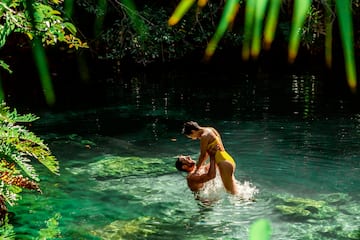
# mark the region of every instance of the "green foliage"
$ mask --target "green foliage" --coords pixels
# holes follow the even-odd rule
[[[40,229],[39,233],[39,237],[35,239],[37,240],[43,240],[50,239],[59,238],[61,234],[59,227],[59,222],[58,222],[61,217],[62,216],[58,213],[59,214],[55,214],[55,216],[51,218],[46,221],[46,228]]]
[[[116,60],[131,59],[133,62],[145,65],[155,62],[168,62],[181,59],[183,57],[191,54],[202,46],[206,45],[214,30],[216,21],[214,18],[221,7],[216,4],[211,4],[199,14],[196,13],[196,9],[193,9],[192,14],[187,15],[178,25],[171,27],[167,26],[168,13],[165,8],[156,6],[146,5],[134,15],[134,13],[130,14],[128,10],[124,11],[124,5],[118,5],[121,13],[121,17],[117,17],[113,25],[106,29],[102,35],[99,50],[101,58]],[[239,46],[243,37],[239,33],[233,32],[227,32],[222,39],[230,46]],[[141,22],[138,21],[134,23],[135,19],[141,19]]]
[[[58,212],[55,216],[49,219],[45,222],[46,224],[46,228],[43,228],[39,230],[39,236],[36,238],[32,238],[30,239],[38,240],[42,240],[59,238],[61,234],[59,227],[59,222],[58,222],[61,217],[61,216]],[[3,223],[0,228],[0,239],[3,240],[15,240],[16,238],[16,234],[14,230],[14,228],[9,222],[7,214],[6,216]]]
[[[35,115],[29,114],[21,115],[17,113],[16,109],[11,111],[4,102],[0,106],[0,192],[0,205],[4,210],[0,217],[4,217],[3,212],[6,212],[5,202],[12,205],[18,200],[23,189],[35,190],[41,192],[38,182],[40,181],[39,177],[35,169],[30,162],[34,159],[37,160],[47,168],[54,174],[59,174],[59,166],[58,162],[42,139],[38,137],[33,133],[27,130],[24,125],[32,122],[38,119]]]
[[[2,224],[0,228],[0,239],[5,240],[15,240],[15,234],[13,226],[10,224],[9,223],[8,216],[6,215]]]
[[[55,8],[59,7],[60,1],[32,1],[31,9],[34,11],[29,11],[29,7],[26,0],[8,0],[0,2],[0,49],[4,46],[10,35],[14,33],[20,33],[28,36],[29,39],[39,38],[44,46],[54,45],[59,43],[63,43],[69,46],[69,48],[80,48],[87,47],[87,44],[81,41],[76,35],[76,28],[71,22],[65,21],[61,16],[61,12]],[[2,60],[0,66],[1,66],[8,70],[10,69]],[[20,40],[18,44],[22,44]]]
[[[7,64],[2,60],[0,60],[0,67],[1,67],[10,73],[12,73],[12,70],[11,70],[9,65]]]
[[[313,32],[327,35],[325,44],[326,60],[327,63],[331,62],[331,47],[329,43],[332,41],[332,27],[335,17],[338,21],[339,25],[339,34],[342,41],[347,79],[350,90],[355,91],[357,86],[356,66],[354,52],[354,33],[351,6],[358,6],[358,1],[342,0],[327,0],[323,1],[317,0],[294,0],[292,5],[291,18],[291,26],[289,38],[288,59],[290,63],[294,62],[298,52],[301,40],[307,35],[308,43],[318,38],[318,35],[310,35],[305,32]],[[266,0],[248,0],[243,2],[245,3],[245,19],[244,24],[245,40],[243,46],[243,59],[248,60],[249,57],[258,58],[261,48],[261,41],[266,48],[270,46],[274,38],[272,32],[274,32],[278,23],[278,18],[280,10],[282,4],[290,4],[285,2],[282,3],[277,0],[270,1]],[[230,28],[234,21],[238,6],[243,1],[237,0],[225,1],[223,10],[223,14],[216,29],[216,31],[209,43],[205,52],[205,58],[210,59],[214,53],[218,43],[226,29]],[[168,23],[171,26],[181,23],[185,15],[196,1],[194,0],[181,0],[169,18]],[[198,0],[197,5],[202,8],[207,1]],[[314,25],[321,28],[312,30]],[[261,26],[265,22],[265,29]],[[304,26],[305,22],[309,24]]]

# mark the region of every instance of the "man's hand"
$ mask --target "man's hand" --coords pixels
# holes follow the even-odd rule
[[[221,150],[220,146],[217,144],[215,145],[209,149],[207,151],[210,156],[215,155],[218,150]]]

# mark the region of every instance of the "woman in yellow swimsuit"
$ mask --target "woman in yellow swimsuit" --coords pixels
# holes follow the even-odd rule
[[[200,126],[197,122],[190,121],[185,123],[184,124],[183,133],[188,137],[194,140],[200,140],[200,155],[197,164],[197,170],[204,163],[209,156],[208,151],[211,148],[216,145],[218,145],[218,149],[215,155],[215,161],[219,169],[223,184],[226,190],[232,194],[237,194],[236,180],[234,176],[236,165],[234,159],[226,152],[221,139],[220,135],[217,130],[211,127],[204,127]]]

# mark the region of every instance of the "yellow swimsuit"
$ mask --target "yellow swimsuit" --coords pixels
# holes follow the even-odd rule
[[[233,158],[225,151],[217,150],[216,154],[215,155],[215,162],[218,163],[223,161],[227,161],[231,163],[231,164],[235,166],[236,164]],[[218,138],[215,139],[215,140],[208,145],[207,149],[209,149],[213,147],[214,146],[219,143],[218,140]]]

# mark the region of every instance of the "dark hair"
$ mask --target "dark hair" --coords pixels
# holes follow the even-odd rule
[[[196,130],[196,131],[200,129],[200,127],[198,123],[193,121],[189,121],[189,122],[184,123],[183,131],[181,132],[186,135],[190,135],[192,132],[192,130]]]
[[[183,165],[179,158],[178,158],[176,162],[175,163],[175,167],[180,171],[186,172],[182,167]]]

